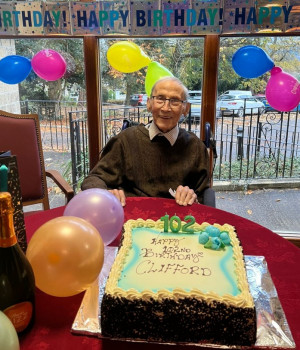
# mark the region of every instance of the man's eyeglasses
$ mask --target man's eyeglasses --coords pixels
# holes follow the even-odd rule
[[[178,107],[182,105],[182,104],[188,102],[185,100],[180,100],[176,98],[166,98],[163,96],[152,96],[153,99],[157,105],[161,106],[161,107],[165,105],[166,101],[169,101],[170,105],[170,107]]]

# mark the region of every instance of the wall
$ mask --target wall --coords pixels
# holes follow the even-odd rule
[[[0,81],[0,109],[12,113],[20,113],[19,94],[19,89],[18,84],[6,84]],[[0,59],[10,55],[15,55],[15,48],[14,39],[0,39]]]

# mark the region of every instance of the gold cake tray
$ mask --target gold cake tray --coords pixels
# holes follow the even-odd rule
[[[291,349],[296,348],[292,335],[270,274],[268,270],[267,263],[263,256],[245,256],[245,262],[250,291],[253,297],[255,303],[257,315],[257,339],[254,348],[258,347],[277,348],[287,348]],[[102,338],[100,320],[102,299],[107,278],[117,253],[117,247],[105,247],[105,254],[104,265],[97,281],[86,291],[72,326],[71,331],[76,334],[91,335]],[[229,349],[229,347],[220,345],[201,343],[180,343],[180,344],[213,348]],[[132,342],[145,342],[147,341],[128,339],[116,339],[118,340]],[[174,346],[174,343],[169,344]]]

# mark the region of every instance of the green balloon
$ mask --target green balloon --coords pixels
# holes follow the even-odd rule
[[[159,63],[154,61],[148,65],[148,67],[145,80],[145,90],[148,96],[150,97],[152,88],[155,83],[160,79],[164,77],[173,76],[173,75],[169,70]]]

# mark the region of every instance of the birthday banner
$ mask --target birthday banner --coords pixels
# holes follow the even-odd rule
[[[105,36],[114,35],[139,36],[186,35],[231,34],[281,33],[296,32],[300,31],[300,6],[297,0],[286,1],[282,0],[207,0],[203,1],[193,0],[149,0],[145,1],[126,0],[122,1],[102,1],[92,2],[58,1],[54,2],[40,1],[10,1],[0,2],[0,36],[14,36],[23,35],[30,36],[58,34],[67,35],[94,35]]]

